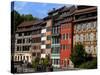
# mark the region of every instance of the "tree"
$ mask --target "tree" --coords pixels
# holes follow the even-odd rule
[[[37,20],[37,18],[32,16],[31,14],[26,14],[28,15],[23,15],[21,16],[25,19],[23,20],[26,21]]]
[[[79,68],[92,69],[96,69],[97,67],[97,58],[94,58],[90,61],[88,61],[80,65]]]
[[[21,16],[20,15],[17,11],[13,10],[11,13],[11,32],[12,34],[16,31],[16,27],[20,24],[22,20],[21,21]]]
[[[79,44],[75,45],[72,52],[71,57],[70,57],[72,62],[74,63],[74,67],[77,67],[84,62],[85,62],[86,54],[85,50],[82,44]]]
[[[17,26],[24,21],[27,21],[38,20],[38,18],[34,17],[30,14],[24,15],[25,14],[20,15],[16,10],[12,10],[11,13],[11,33],[13,34],[16,30]]]
[[[32,66],[34,69],[36,71],[40,61],[40,59],[41,58],[37,57],[32,61]]]

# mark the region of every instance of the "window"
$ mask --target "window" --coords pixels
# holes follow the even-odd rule
[[[33,46],[34,51],[36,48],[37,50],[37,46]]]
[[[85,39],[86,37],[86,41],[90,41],[90,34],[87,33]]]
[[[45,41],[41,41],[42,44],[45,44]]]
[[[84,41],[84,37],[82,33],[80,36],[80,41],[83,42]]]
[[[65,38],[65,34],[62,34],[62,40],[66,39]]]
[[[60,61],[59,59],[54,59],[54,64],[58,65]]]
[[[60,47],[53,47],[52,49],[52,53],[59,53],[60,51]]]
[[[26,43],[29,43],[29,38],[26,38]]]
[[[60,39],[58,38],[53,38],[52,41],[53,44],[58,44],[60,41]]]
[[[24,52],[25,51],[29,51],[30,50],[30,46],[22,46]]]
[[[32,43],[37,43],[41,42],[41,38],[40,37],[38,38],[34,38],[32,39]]]
[[[79,23],[77,26],[77,30],[80,31],[81,29],[81,25]]]
[[[79,42],[79,35],[77,35],[75,36],[76,42]]]
[[[28,36],[31,35],[31,32],[26,32],[25,31],[24,36]]]
[[[22,33],[17,34],[20,36],[22,36]]]
[[[86,23],[82,24],[82,29],[85,30],[86,28],[86,24],[84,24]]]
[[[21,44],[22,43],[22,39],[17,39],[17,44]]]
[[[23,56],[23,60],[25,60],[25,56]]]
[[[47,27],[47,31],[51,31],[51,27]]]
[[[71,34],[69,33],[64,33],[66,34],[62,34],[61,38],[62,40],[66,40],[71,38]]]
[[[52,45],[48,44],[46,46],[47,50],[49,48],[51,48],[51,46]]]
[[[32,35],[40,34],[41,32],[41,30],[37,30],[39,31],[35,30],[37,31],[32,32]]]
[[[15,62],[17,60],[17,56],[15,56]]]
[[[53,28],[52,28],[52,32],[53,34],[55,29]]]
[[[36,56],[36,53],[32,53],[32,56]]]
[[[63,50],[70,49],[71,48],[70,44],[64,44],[62,45],[61,46],[62,51]]]
[[[54,33],[57,33],[57,27],[55,27]]]
[[[18,62],[19,60],[19,55],[18,57]]]
[[[27,61],[29,61],[29,56],[26,56]]]
[[[64,23],[61,27],[61,29],[64,29],[65,28],[65,24]]]
[[[46,34],[44,33],[42,33],[41,36],[42,37],[46,36]]]
[[[59,38],[55,39],[57,40],[56,43],[57,45],[59,42]]]
[[[22,50],[22,46],[19,46],[19,50],[21,51]]]
[[[94,23],[93,21],[93,27],[96,28],[97,24],[96,20]]]
[[[31,38],[29,38],[29,43],[31,43]]]
[[[88,23],[88,29],[92,28],[91,27],[91,24],[93,23]]]
[[[69,33],[66,34],[66,39],[70,39],[71,38],[71,34]]]
[[[94,41],[94,37],[95,37],[94,33],[90,33],[90,41]]]
[[[37,53],[37,56],[40,56],[40,53]]]
[[[21,57],[21,62],[22,60],[22,55]]]
[[[25,39],[23,39],[23,43],[25,43]]]
[[[17,47],[17,51],[20,51],[20,47],[18,45]]]
[[[51,36],[47,36],[47,40],[51,40]]]

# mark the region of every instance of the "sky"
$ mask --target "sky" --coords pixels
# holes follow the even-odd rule
[[[56,8],[56,9],[61,7],[65,5],[66,4],[57,4],[47,3],[43,3],[29,2],[15,1],[14,4],[14,10],[18,11],[21,15],[24,14],[33,14],[31,15],[41,19],[47,16],[49,11],[50,11],[54,8]],[[71,5],[67,5],[65,6],[69,6]]]

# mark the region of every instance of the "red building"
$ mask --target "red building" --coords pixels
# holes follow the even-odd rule
[[[61,35],[60,46],[61,44],[60,56],[61,68],[64,67],[68,67],[70,64],[70,57],[72,46],[72,23],[68,22],[70,23],[65,23],[61,25]]]
[[[72,67],[72,62],[70,60],[70,56],[72,48],[72,27],[73,23],[72,20],[72,16],[70,14],[71,13],[70,10],[72,9],[67,9],[67,12],[66,10],[62,13],[65,14],[66,13],[66,16],[65,15],[64,17],[61,24],[60,31],[61,36],[60,43],[60,47],[61,45],[60,50],[60,66],[61,68],[65,68]],[[69,15],[71,16],[67,16],[67,15]]]

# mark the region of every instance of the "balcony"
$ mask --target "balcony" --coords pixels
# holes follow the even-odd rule
[[[46,33],[46,29],[42,29],[41,32],[42,33]]]
[[[41,26],[37,26],[37,27],[34,26],[32,30],[36,30],[41,29]]]
[[[57,27],[53,27],[52,30],[52,36],[60,36],[60,27],[58,25]]]
[[[82,21],[86,20],[95,19],[97,18],[97,12],[92,12],[90,13],[86,13],[78,15],[75,15],[75,22],[78,21]]]
[[[52,54],[59,54],[60,52],[60,47],[53,47],[51,51],[52,51]]]
[[[52,43],[52,48],[55,47],[60,47],[60,43]]]
[[[60,33],[52,33],[52,36],[60,36]]]
[[[46,49],[46,45],[41,45],[41,49]]]
[[[54,22],[54,26],[59,26],[60,24],[60,22],[56,22],[55,24]]]
[[[51,55],[51,59],[56,59],[54,58],[60,59],[60,53],[55,53],[57,54],[52,53]]]
[[[41,50],[37,49],[33,50],[35,49],[32,49],[31,52],[36,52],[34,53],[41,52]]]
[[[41,37],[41,34],[35,34],[37,35],[32,35],[32,38]]]

